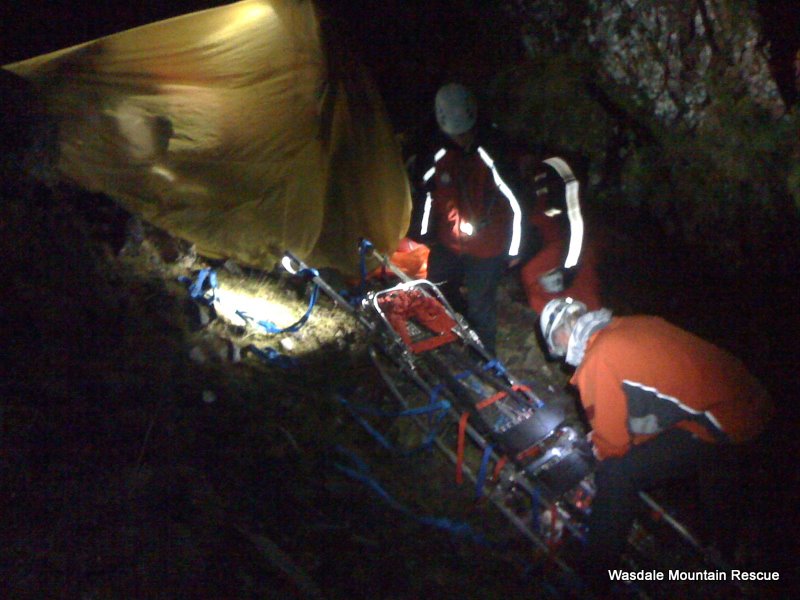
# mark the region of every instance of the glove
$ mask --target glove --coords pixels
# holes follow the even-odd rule
[[[548,271],[539,277],[538,281],[544,290],[549,293],[554,294],[563,292],[565,289],[565,274],[563,269],[559,267]]]

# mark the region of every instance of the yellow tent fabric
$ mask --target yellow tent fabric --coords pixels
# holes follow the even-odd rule
[[[148,221],[196,244],[200,252],[211,257],[230,257],[246,265],[269,268],[286,248],[316,266],[334,266],[355,273],[358,238],[367,237],[383,252],[391,252],[406,231],[410,215],[410,195],[399,146],[386,117],[380,97],[356,61],[325,40],[318,14],[311,0],[245,0],[128,30],[60,51],[3,67],[37,84],[59,125],[60,171],[88,190],[103,192]]]

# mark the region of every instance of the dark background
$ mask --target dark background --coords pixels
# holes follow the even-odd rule
[[[464,80],[467,84],[479,84],[491,78],[495,64],[520,53],[516,37],[495,3],[452,2],[336,0],[323,0],[317,4],[326,21],[369,68],[381,90],[392,120],[398,129],[407,130],[430,118],[430,102],[439,85],[448,78]],[[93,3],[75,0],[35,1],[4,6],[0,26],[0,65],[56,50],[159,20],[229,3],[197,0],[180,0],[169,2],[146,1],[137,3]]]
[[[431,100],[438,85],[450,78],[477,86],[491,79],[499,65],[522,58],[515,24],[498,8],[499,2],[396,0],[323,0],[319,3],[328,21],[370,69],[382,93],[394,125],[400,133],[431,125]],[[767,311],[774,307],[774,324],[767,334],[781,343],[771,345],[771,355],[758,357],[758,374],[767,382],[783,412],[777,444],[786,449],[769,467],[775,496],[791,497],[784,488],[797,484],[797,446],[794,429],[797,412],[798,370],[797,289],[796,275],[779,281],[770,280],[768,273],[791,274],[793,267],[779,263],[796,256],[797,239],[788,239],[777,245],[775,254],[763,262],[764,272],[743,273],[734,287],[715,286],[712,269],[698,263],[680,263],[680,249],[666,250],[656,244],[626,249],[628,254],[610,257],[609,271],[631,277],[616,292],[632,299],[661,294],[656,305],[669,316],[692,320],[678,311],[691,311],[713,320],[715,310],[732,314],[754,307]],[[158,20],[226,3],[182,0],[136,2],[121,4],[56,0],[33,0],[22,3],[7,2],[0,10],[0,64],[14,62]],[[794,59],[800,45],[800,9],[797,1],[757,2],[764,21],[764,35],[771,43],[772,67],[782,93],[789,106],[798,101]],[[85,326],[98,337],[82,335],[83,330],[65,319],[55,319],[54,331],[75,331],[74,339],[86,339],[91,348],[74,346],[63,352],[59,348],[45,345],[56,361],[69,354],[79,363],[84,355],[95,356],[97,365],[84,367],[86,386],[93,386],[93,369],[103,368],[108,346],[118,341],[101,338],[112,327],[87,317]],[[82,443],[87,439],[86,462],[114,458],[107,449],[117,447],[124,432],[110,431],[105,442],[95,441],[96,433],[87,429],[86,435],[71,434]],[[75,246],[66,234],[55,252],[45,248],[56,267],[41,276],[43,282],[55,281],[56,273],[89,261],[71,260]],[[107,428],[107,413],[98,408],[109,392],[99,388],[88,392],[85,411],[102,432]],[[136,348],[132,360],[139,360],[149,373],[151,365],[176,360],[160,343],[146,349]],[[56,438],[81,419],[71,411],[53,402],[64,418],[47,421],[46,434],[34,439]],[[33,472],[44,472],[64,454],[58,447],[29,468]],[[773,520],[775,536],[787,537],[779,530],[791,524],[779,510]],[[37,361],[19,352],[18,367],[30,362],[35,372]],[[22,248],[37,241],[32,234],[15,245]],[[174,472],[164,469],[164,488],[168,488]],[[209,431],[217,432],[221,422],[209,418]],[[86,522],[94,518],[95,507],[86,505]],[[132,307],[137,303],[114,296],[113,301]],[[69,314],[58,301],[53,314]],[[131,366],[125,362],[120,377],[127,376]],[[147,288],[138,294],[143,298],[154,297]],[[139,440],[134,434],[130,446],[138,450]],[[97,310],[109,322],[114,315]],[[189,478],[188,488],[196,489],[196,481]],[[175,422],[186,417],[177,409]],[[13,252],[15,244],[10,240],[6,248]],[[51,294],[42,288],[43,301]],[[657,261],[666,255],[674,261]],[[171,374],[162,377],[167,386]],[[33,372],[31,382],[41,374]],[[397,560],[407,561],[407,554]]]
[[[368,67],[380,89],[397,132],[412,135],[432,129],[432,98],[441,83],[448,80],[460,80],[478,89],[492,78],[499,67],[524,58],[513,13],[502,10],[503,3],[472,0],[384,0],[319,0],[318,5],[326,23]],[[201,0],[145,1],[134,3],[98,3],[75,0],[31,0],[23,3],[5,3],[0,14],[0,64],[5,64],[59,49],[162,19],[228,3]],[[759,0],[756,4],[763,21],[764,43],[769,43],[772,69],[787,105],[791,107],[798,100],[796,55],[800,49],[800,6],[793,0]],[[797,392],[796,337],[793,327],[776,327],[775,335],[786,352],[770,358],[769,367],[780,366],[780,394],[793,395]],[[751,289],[760,305],[773,302],[777,308],[776,323],[787,310],[797,312],[793,281],[769,282],[776,291],[771,299]],[[765,256],[764,269],[784,278],[794,267],[785,261],[796,260],[796,240],[789,237],[781,240],[781,261]],[[683,301],[684,306],[693,306],[699,311],[707,310],[702,295],[684,281],[676,294],[697,294],[697,301]],[[753,271],[753,286],[764,280],[764,274]],[[692,277],[692,264],[680,274]],[[652,248],[638,256],[645,263]],[[697,285],[708,284],[698,271]],[[796,414],[795,403],[787,402],[787,409]],[[735,305],[740,299],[728,297],[726,304]],[[646,279],[647,263],[639,267]],[[748,288],[745,280],[737,290]]]
[[[379,87],[396,130],[411,137],[433,129],[432,98],[442,81],[459,80],[478,89],[492,79],[499,67],[525,58],[513,12],[503,11],[504,3],[473,0],[319,0],[318,5],[325,22],[368,67]],[[96,3],[83,0],[32,0],[22,3],[5,3],[0,14],[0,65],[63,48],[148,23],[227,3],[217,1],[187,0],[160,1],[148,0],[136,3]],[[776,323],[790,310],[789,328],[778,326],[768,334],[779,340],[780,349],[764,360],[758,375],[770,377],[781,395],[795,396],[798,388],[794,323],[797,311],[795,282],[769,279],[769,271],[781,278],[792,272],[798,249],[790,227],[776,243],[781,260],[765,256],[762,272],[752,271],[752,284],[742,280],[736,285],[736,297],[724,297],[725,311],[748,305],[746,294],[754,295],[756,306],[776,305]],[[763,43],[769,44],[772,69],[788,107],[798,100],[796,55],[800,49],[800,5],[794,0],[758,0],[756,4],[763,21]],[[709,311],[708,298],[714,298],[717,308],[724,289],[705,295],[697,290],[714,282],[694,263],[660,275],[676,279],[675,294],[685,296],[679,303],[686,310]],[[632,258],[642,264],[625,263],[619,269],[638,270],[640,280],[646,280],[655,261],[650,247]],[[797,415],[796,403],[788,401],[784,404],[791,415]],[[767,298],[762,284],[767,279],[773,296]]]
[[[418,120],[428,118],[426,105],[442,80],[452,78],[476,85],[491,78],[497,65],[520,57],[522,52],[512,15],[500,7],[504,3],[475,0],[319,0],[318,5],[371,70],[382,91],[393,121],[402,130],[415,126]],[[229,3],[210,0],[175,0],[168,2],[149,0],[135,3],[89,2],[85,0],[32,0],[25,2],[7,2],[0,12],[0,64],[21,60],[162,19]],[[769,43],[772,68],[782,94],[790,106],[798,100],[794,57],[800,49],[800,7],[795,0],[757,0],[756,4],[763,21],[764,40]]]

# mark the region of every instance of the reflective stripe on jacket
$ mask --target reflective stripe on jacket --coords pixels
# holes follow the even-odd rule
[[[434,158],[434,164],[425,174],[423,178],[430,190],[426,196],[420,233],[425,236],[431,229],[437,241],[458,254],[467,254],[481,258],[495,257],[505,252],[512,257],[517,255],[520,247],[522,216],[519,202],[499,174],[493,160],[481,146],[476,151],[466,152],[458,147],[438,150]]]
[[[609,325],[595,334],[589,341],[585,356],[570,381],[578,388],[587,416],[594,430],[593,441],[601,458],[624,455],[632,444],[638,444],[671,427],[681,427],[710,442],[719,441],[743,442],[754,438],[763,431],[774,410],[767,392],[738,359],[720,348],[657,317],[633,316],[613,318]]]

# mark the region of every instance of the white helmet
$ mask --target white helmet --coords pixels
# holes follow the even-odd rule
[[[567,353],[567,340],[562,337],[563,343],[559,343],[556,339],[558,333],[566,326],[571,329],[577,319],[588,312],[587,306],[581,302],[567,297],[553,299],[546,304],[540,316],[540,328],[549,353],[552,357],[563,358]]]
[[[438,91],[435,98],[435,110],[437,122],[441,130],[448,135],[460,135],[472,129],[477,119],[477,102],[473,93],[464,86],[457,83],[443,85]]]

